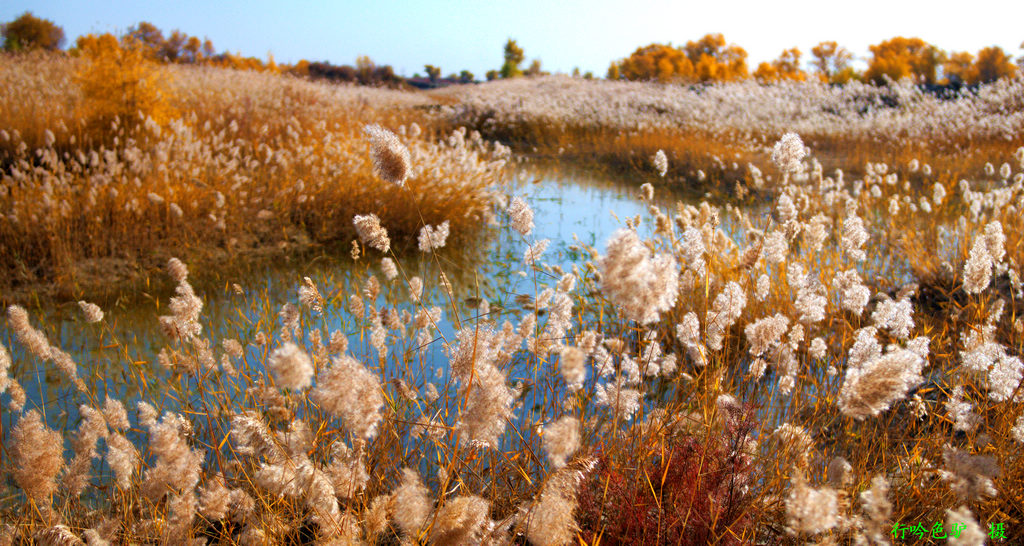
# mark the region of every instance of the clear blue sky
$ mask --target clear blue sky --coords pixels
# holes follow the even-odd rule
[[[391,64],[399,74],[412,75],[428,63],[440,66],[444,74],[468,68],[479,77],[501,64],[502,47],[506,39],[513,36],[524,49],[528,60],[540,58],[546,70],[569,72],[575,65],[603,76],[610,62],[628,55],[637,47],[653,42],[683,43],[715,31],[749,51],[748,65],[774,58],[785,48],[799,46],[808,60],[810,47],[823,40],[835,40],[859,57],[868,57],[867,46],[897,35],[918,36],[946,50],[976,50],[997,44],[1017,58],[1024,38],[1024,0],[928,1],[872,0],[838,3],[819,0],[769,1],[706,0],[702,2],[579,0],[491,0],[416,2],[399,0],[311,2],[156,0],[3,0],[0,4],[0,21],[8,21],[29,10],[64,27],[70,45],[78,35],[93,32],[122,32],[142,19],[153,23],[166,33],[176,28],[188,34],[212,39],[215,48],[263,58],[272,52],[278,62],[289,63],[304,59],[350,65],[358,55],[368,55],[379,64]]]

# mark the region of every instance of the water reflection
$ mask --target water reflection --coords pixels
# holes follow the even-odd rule
[[[253,377],[240,379],[240,392],[263,375],[262,365],[269,347],[253,344],[260,333],[274,339],[282,327],[277,313],[285,302],[297,305],[297,288],[305,277],[310,277],[324,296],[325,307],[321,316],[302,310],[303,332],[319,328],[326,334],[339,330],[349,337],[349,352],[372,364],[376,361],[385,380],[413,373],[416,383],[435,381],[441,389],[450,384],[443,347],[464,320],[479,318],[480,301],[485,299],[490,309],[486,319],[500,325],[505,319],[516,322],[524,303],[558,280],[558,270],[570,271],[582,261],[574,239],[601,249],[606,239],[630,217],[646,214],[647,205],[638,200],[636,186],[578,172],[543,169],[533,173],[523,171],[506,193],[525,196],[534,211],[535,230],[526,240],[502,222],[465,248],[447,248],[436,256],[414,254],[401,260],[399,278],[388,283],[380,269],[380,254],[373,250],[354,262],[345,250],[277,261],[253,267],[237,278],[217,278],[194,284],[204,304],[201,323],[218,357],[223,339],[238,339],[246,348],[245,362],[239,365]],[[45,332],[51,342],[71,354],[81,375],[100,398],[117,397],[131,407],[140,398],[160,402],[172,409],[182,402],[166,398],[165,372],[157,365],[159,352],[170,344],[159,328],[159,315],[168,313],[167,303],[172,294],[164,293],[104,302],[105,322],[86,325],[74,303],[43,309],[30,309],[33,324]],[[424,306],[438,306],[444,311],[435,334],[426,345],[403,335],[387,349],[393,355],[408,355],[412,370],[390,370],[385,362],[402,361],[406,358],[385,359],[371,347],[365,324],[349,312],[350,296],[361,292],[370,274],[380,281],[381,293],[374,302],[365,302],[378,310],[389,307],[414,313],[418,306],[410,300],[407,279],[417,275],[425,281]],[[14,356],[13,373],[28,394],[28,408],[41,408],[52,427],[77,423],[77,405],[83,401],[59,371],[29,355],[15,340],[5,323],[0,328],[0,338]],[[523,253],[528,244],[545,239],[552,241],[542,260],[554,268],[539,270],[523,265]],[[452,284],[453,309],[438,280],[442,270]],[[667,206],[677,196],[658,190],[655,201]],[[184,381],[193,392],[198,386],[186,377],[172,376],[171,381]],[[11,413],[3,412],[3,430],[10,430]],[[649,233],[649,222],[643,223],[639,231]]]

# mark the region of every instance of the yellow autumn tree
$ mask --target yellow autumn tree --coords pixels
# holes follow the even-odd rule
[[[807,75],[800,67],[800,59],[802,54],[799,49],[794,47],[783,51],[778,58],[770,63],[764,62],[760,63],[754,74],[755,78],[763,82],[774,82],[783,80],[800,81],[806,81]]]
[[[721,34],[708,34],[699,40],[687,42],[686,46],[678,47],[667,44],[652,44],[639,48],[628,57],[614,63],[609,67],[608,75],[611,80],[621,77],[631,80],[645,80],[693,82],[730,81],[749,77],[746,62],[746,52],[740,47],[728,44]]]
[[[954,84],[967,84],[972,83],[977,80],[977,76],[974,64],[974,55],[968,52],[955,52],[950,55],[943,65],[943,70],[947,83]]]
[[[820,79],[830,83],[846,83],[855,78],[856,73],[850,64],[854,56],[846,49],[833,41],[824,41],[811,48],[812,59],[811,63]]]
[[[897,81],[903,78],[912,78],[915,82],[932,84],[936,82],[937,69],[944,60],[944,54],[941,50],[919,38],[895,37],[875,45],[869,46],[872,56],[865,74],[865,78],[876,83],[884,83],[886,77]]]
[[[127,36],[120,40],[110,33],[97,36],[92,34],[79,37],[72,53],[82,57],[83,61],[75,73],[74,79],[80,88],[84,99],[85,117],[101,128],[118,119],[123,123],[131,124],[148,117],[161,124],[165,123],[172,115],[164,88],[166,77],[160,66],[147,58],[147,50],[133,38]]]
[[[692,63],[681,50],[670,45],[658,44],[652,44],[637,49],[628,57],[614,64],[619,76],[632,80],[657,80],[663,82],[692,79],[694,71]],[[609,74],[613,73],[610,69]]]
[[[986,83],[994,81],[1000,78],[1011,77],[1016,73],[1016,68],[1013,63],[1010,56],[998,46],[984,48],[978,52],[974,66],[977,80],[978,83]]]
[[[727,43],[723,35],[719,34],[708,34],[696,41],[689,41],[683,49],[694,68],[694,79],[702,82],[717,81],[731,81],[748,78],[749,74],[746,62],[747,53],[744,49],[736,45]]]

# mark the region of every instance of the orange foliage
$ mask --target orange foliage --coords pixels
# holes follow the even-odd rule
[[[949,83],[964,83],[969,84],[988,83],[1004,77],[1013,77],[1017,70],[1010,56],[998,47],[988,47],[979,51],[976,57],[968,52],[954,52],[943,65],[946,78]]]
[[[135,39],[127,36],[120,40],[111,34],[107,33],[99,36],[91,34],[79,37],[72,53],[84,57],[85,61],[75,73],[75,80],[81,89],[85,102],[83,116],[100,127],[108,127],[111,121],[118,119],[125,123],[132,123],[148,116],[161,125],[172,116],[162,88],[166,78],[157,64],[149,60],[146,49]]]
[[[856,76],[855,71],[848,65],[854,57],[850,52],[833,41],[824,41],[810,49],[813,59],[812,63],[821,79],[830,83],[846,83]]]
[[[754,74],[755,78],[763,82],[772,82],[784,80],[801,81],[806,81],[807,75],[800,67],[800,59],[803,53],[796,47],[782,51],[779,58],[769,63],[761,62]]]
[[[868,47],[873,55],[864,78],[879,83],[884,83],[886,77],[895,80],[910,78],[920,83],[935,84],[937,67],[942,63],[944,55],[941,50],[919,38],[896,37]]]
[[[977,73],[977,82],[983,83],[991,82],[1004,77],[1011,77],[1016,73],[1016,68],[1012,62],[1010,56],[999,47],[994,46],[982,49],[978,53],[975,65],[975,69]]]
[[[974,56],[968,52],[953,52],[943,65],[944,72],[948,83],[971,83],[977,80],[976,71],[974,65]]]
[[[747,55],[743,49],[734,45],[728,45],[721,34],[709,34],[697,41],[690,41],[683,47],[661,44],[653,44],[639,48],[627,58],[612,64],[608,71],[609,77],[623,77],[630,80],[682,81],[688,82],[730,81],[749,77],[745,59]]]

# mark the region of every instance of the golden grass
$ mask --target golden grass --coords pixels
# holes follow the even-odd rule
[[[441,534],[481,543],[847,543],[903,525],[946,523],[948,511],[965,505],[983,529],[1000,522],[1012,533],[1024,523],[1024,468],[1019,459],[1024,414],[1018,370],[1024,345],[1020,280],[1024,154],[1018,141],[947,139],[940,143],[803,134],[816,159],[785,175],[764,160],[774,136],[659,129],[638,131],[539,124],[479,125],[481,132],[543,155],[635,172],[634,181],[660,183],[649,161],[659,148],[669,157],[668,184],[689,183],[698,168],[726,206],[703,202],[651,208],[640,221],[654,233],[615,258],[610,247],[571,244],[581,258],[577,271],[510,260],[498,287],[435,257],[402,267],[389,279],[371,249],[348,277],[295,278],[301,306],[245,291],[231,295],[234,313],[215,323],[205,320],[185,278],[169,306],[160,369],[143,347],[112,334],[115,312],[90,328],[110,376],[60,358],[60,339],[42,340],[8,311],[17,361],[48,368],[63,396],[50,403],[31,402],[65,438],[80,438],[78,418],[107,397],[149,401],[170,415],[160,427],[131,410],[129,435],[144,455],[126,484],[117,485],[110,454],[103,452],[82,496],[63,485],[33,501],[24,495],[34,485],[19,477],[0,502],[12,541],[91,529],[110,541],[181,541],[204,537],[215,543],[346,541],[350,543],[444,542]],[[327,106],[323,89],[272,79],[250,105],[225,99],[213,72],[202,72],[193,88],[176,78],[184,122],[113,131],[163,164],[96,207],[108,215],[91,228],[82,215],[49,214],[53,232],[36,227],[36,246],[13,247],[32,257],[104,252],[101,242],[124,244],[140,255],[212,238],[231,256],[251,236],[256,245],[288,239],[298,229],[313,241],[350,240],[352,214],[376,213],[393,240],[409,242],[421,225],[452,221],[452,247],[484,219],[499,166],[481,158],[489,146],[456,131],[442,143],[407,136],[415,175],[403,191],[373,182],[364,145],[352,135],[370,119],[396,128],[395,110]],[[921,377],[884,381],[865,395],[847,383],[872,371],[885,353],[922,364]],[[25,432],[5,430],[4,472],[24,476],[25,454],[37,449],[41,461],[66,463],[63,446],[11,446]],[[5,199],[23,215],[40,214],[75,195],[76,183],[45,191],[34,173],[33,201],[12,191]],[[290,342],[310,357],[314,388],[281,388],[280,349]],[[576,418],[582,434],[564,469],[548,462],[555,420]],[[968,290],[967,264],[982,233],[1003,233],[981,246],[995,271],[986,289]],[[804,487],[835,503],[834,513],[806,519],[825,528],[809,532],[795,515]],[[629,319],[637,306],[623,297],[662,302],[666,272],[679,283],[669,305],[648,325]],[[371,387],[346,408],[377,421],[372,438],[327,408],[368,383]],[[351,382],[324,397],[325,374],[342,356],[354,359]],[[834,280],[853,269],[863,281],[863,301],[854,311]],[[757,344],[746,328],[776,313],[786,319],[782,333]],[[586,380],[574,391],[565,373],[572,347],[585,353]],[[202,223],[217,190],[228,200],[223,231]],[[865,507],[865,493],[882,476],[890,488],[873,515]],[[146,200],[141,221],[118,210],[153,191],[164,200]],[[161,485],[155,474],[172,463],[189,480]],[[970,370],[982,351],[1010,371]],[[741,291],[745,304],[733,314],[720,294]],[[423,299],[407,298],[414,275],[426,281]],[[984,172],[984,163],[1007,164],[1008,178]],[[856,397],[872,414],[862,419],[846,403]],[[19,408],[1,426],[31,422]],[[535,237],[527,235],[510,252],[518,258]],[[841,458],[850,476],[829,481]],[[440,325],[427,311],[436,304],[446,317]],[[866,243],[855,242],[858,220],[865,226]],[[73,389],[69,371],[80,374],[84,389]],[[454,291],[438,279],[442,273],[457,279]],[[21,234],[9,232],[0,241],[13,246]],[[58,164],[43,147],[40,165]],[[756,183],[746,162],[766,174]],[[433,138],[450,133],[442,118]],[[625,404],[634,390],[640,402],[634,409]],[[218,509],[219,488],[232,499]],[[26,382],[25,363],[11,377]]]
[[[363,91],[317,85],[287,78],[214,69],[177,69],[158,91],[161,112],[145,106],[132,117],[114,113],[109,92],[76,85],[82,73],[90,81],[105,79],[107,63],[94,70],[88,59],[4,56],[5,91],[0,100],[0,112],[7,123],[0,153],[6,176],[0,203],[0,253],[7,257],[0,276],[4,290],[47,287],[61,297],[74,297],[84,291],[112,288],[108,274],[145,277],[173,254],[182,254],[199,265],[214,264],[235,257],[322,245],[347,245],[354,236],[351,217],[372,212],[383,218],[398,246],[408,246],[422,225],[450,220],[453,239],[466,242],[485,218],[490,198],[487,188],[500,178],[500,168],[485,157],[491,153],[470,139],[463,148],[427,141],[435,135],[405,139],[416,155],[420,170],[404,189],[391,186],[374,177],[361,127],[373,121],[396,131],[422,117],[388,98],[369,104]],[[142,70],[133,81],[142,88],[152,85],[149,72]]]

